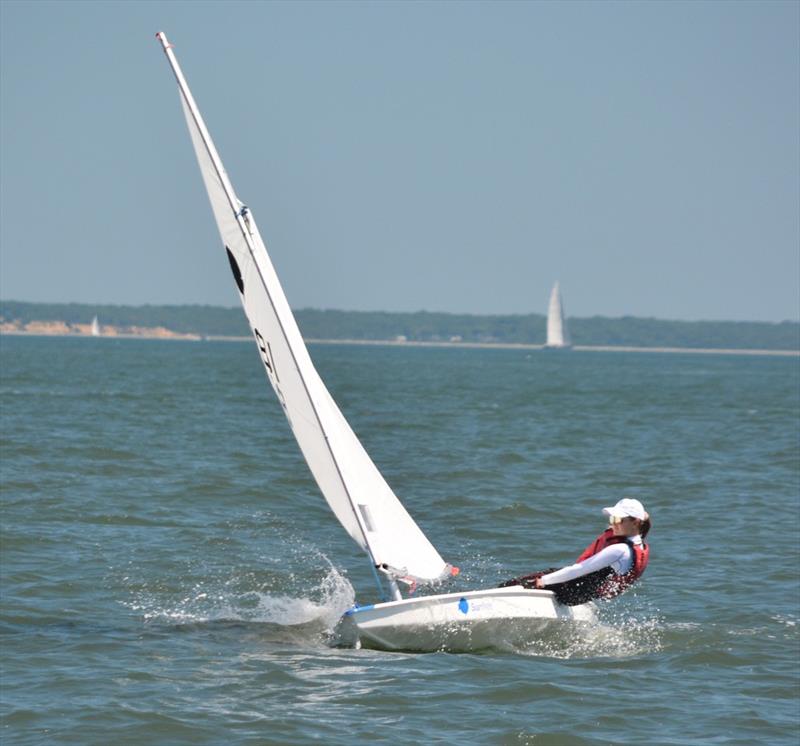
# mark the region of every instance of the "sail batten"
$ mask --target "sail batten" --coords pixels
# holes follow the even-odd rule
[[[232,273],[268,379],[276,394],[307,463],[328,504],[351,537],[369,555],[372,565],[402,568],[403,574],[423,582],[434,582],[446,575],[449,568],[391,490],[355,435],[316,371],[251,212],[237,197],[170,46],[162,33],[159,38],[175,75],[190,136]]]

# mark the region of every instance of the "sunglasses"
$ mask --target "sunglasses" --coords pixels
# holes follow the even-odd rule
[[[626,520],[635,520],[629,516],[621,517],[611,515],[613,516],[609,516],[609,524],[614,525],[621,523]]]

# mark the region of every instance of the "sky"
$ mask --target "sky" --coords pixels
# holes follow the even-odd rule
[[[550,287],[559,279],[567,316],[635,316],[695,320],[800,320],[800,2],[354,2],[69,2],[0,0],[0,299],[48,302],[238,305],[238,297],[204,191],[167,61],[154,35],[161,29],[168,35],[239,196],[256,217],[292,307],[492,314],[546,312]]]

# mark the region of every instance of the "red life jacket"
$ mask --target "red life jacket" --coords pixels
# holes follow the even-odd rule
[[[597,598],[613,598],[628,589],[643,573],[649,561],[649,546],[643,543],[637,544],[626,537],[614,535],[613,528],[607,529],[590,544],[579,557],[577,561],[581,562],[596,554],[606,547],[618,543],[627,543],[633,551],[633,564],[630,570],[624,575],[616,575],[613,571],[597,591]]]

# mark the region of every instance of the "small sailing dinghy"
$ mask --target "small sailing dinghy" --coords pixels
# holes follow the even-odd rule
[[[593,606],[566,607],[556,602],[551,591],[525,589],[520,586],[414,596],[415,591],[435,589],[458,573],[457,569],[445,562],[387,484],[339,409],[315,369],[251,212],[237,197],[165,34],[157,34],[177,81],[187,125],[233,277],[267,375],[309,467],[326,501],[346,531],[367,555],[384,602],[354,607],[344,613],[338,628],[344,643],[394,650],[478,649],[504,642],[517,643],[527,641],[553,619],[587,620],[593,617]]]

